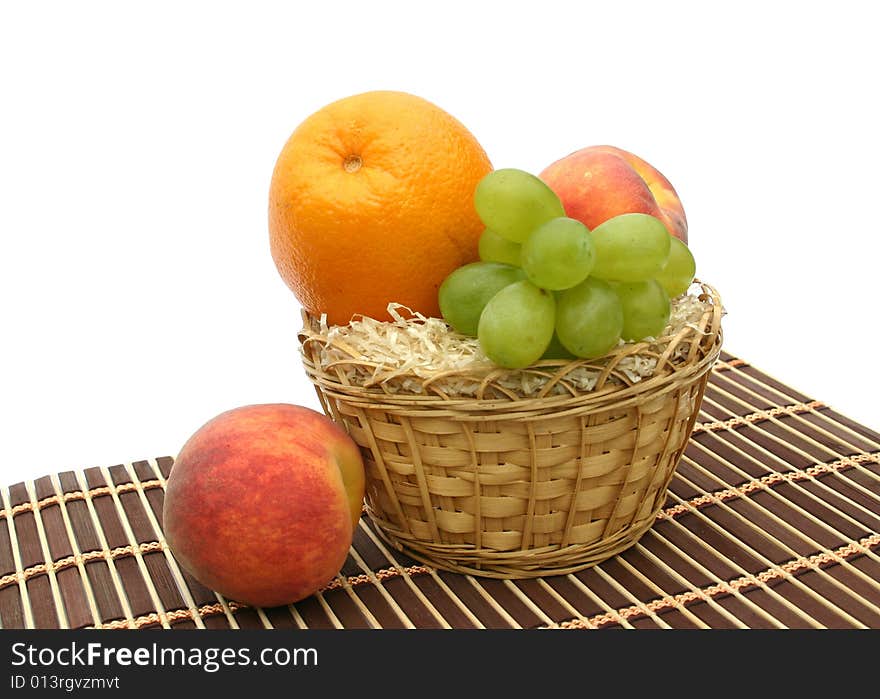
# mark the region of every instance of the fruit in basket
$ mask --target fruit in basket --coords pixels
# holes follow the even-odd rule
[[[596,253],[596,260],[592,270],[593,275],[606,280],[623,281],[642,281],[654,278],[665,266],[670,250],[672,238],[660,220],[650,215],[637,213],[619,215],[607,220],[591,231]]]
[[[221,413],[199,428],[182,447],[168,479],[163,512],[164,533],[175,558],[201,583],[233,599],[257,606],[274,606],[293,603],[316,592],[339,572],[346,559],[361,512],[365,480],[362,456],[352,439],[326,416],[308,408],[289,404],[247,405]]]
[[[687,243],[687,221],[680,197],[668,179],[654,167],[638,156],[623,149],[607,145],[595,145],[578,150],[550,164],[539,175],[561,199],[567,216],[580,220],[591,230],[610,218],[625,213],[641,213],[655,216],[663,222],[670,234]]]
[[[681,295],[689,288],[695,277],[696,265],[694,257],[688,246],[675,237],[671,238],[670,251],[665,266],[655,275],[655,279],[661,284],[671,298]]]
[[[485,306],[496,293],[506,286],[525,278],[523,269],[502,263],[479,261],[462,266],[450,274],[441,284],[438,294],[439,304],[443,318],[455,330],[465,335],[476,336],[480,317]]]
[[[512,168],[506,168],[492,171],[480,180],[473,195],[473,199],[476,210],[483,223],[495,233],[515,243],[522,243],[535,228],[554,218],[565,216],[565,212],[559,198],[541,179],[523,170]]]
[[[505,238],[496,233],[490,229],[486,228],[480,238],[478,248],[480,260],[491,262],[499,262],[516,266],[520,266],[521,245]]]
[[[489,359],[499,366],[512,369],[525,367],[537,361],[549,346],[554,332],[555,318],[555,299],[551,292],[538,287],[527,280],[522,280],[504,287],[489,300],[480,316],[477,336],[481,346]]]
[[[485,227],[480,243],[481,262],[465,265],[447,276],[440,288],[439,301],[444,319],[455,331],[477,337],[484,354],[494,363],[508,369],[521,369],[541,359],[599,358],[624,341],[634,341],[660,336],[671,316],[671,297],[685,293],[695,277],[694,258],[684,241],[670,233],[664,221],[656,215],[636,211],[611,215],[590,230],[581,220],[558,214],[553,194],[526,171],[510,168],[491,172],[478,183],[474,195],[475,206]]]
[[[393,301],[428,316],[439,316],[437,293],[442,280],[458,266],[478,259],[478,240],[484,228],[474,208],[474,191],[479,181],[492,170],[488,157],[476,138],[457,119],[427,100],[404,92],[372,91],[337,100],[312,114],[295,129],[278,156],[269,190],[269,227],[271,252],[278,271],[304,308],[314,316],[326,313],[329,324],[346,324],[355,313],[387,321],[387,305]]]
[[[594,242],[589,230],[577,220],[565,217],[558,217],[550,220],[532,231],[522,245],[521,256],[521,264],[528,277],[535,285],[545,289],[554,290],[568,289],[584,280],[593,268],[596,256]]]
[[[617,345],[621,337],[624,321],[623,308],[619,298],[610,284],[590,275],[581,284],[558,294],[556,313],[556,332],[562,346],[578,358],[595,358],[604,355]]]
[[[662,284],[652,279],[647,281],[614,283],[613,288],[621,303],[623,314],[623,325],[620,336],[626,341],[630,341],[659,336],[669,320],[670,312],[670,299]]]

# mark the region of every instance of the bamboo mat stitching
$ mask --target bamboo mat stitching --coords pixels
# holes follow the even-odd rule
[[[660,626],[668,626],[656,616],[656,611],[681,602],[685,603],[764,583],[808,567],[816,568],[820,563],[837,562],[877,547],[879,535],[873,535],[842,547],[835,552],[821,552],[809,558],[799,557],[780,566],[771,566],[755,576],[747,575],[730,582],[721,582],[708,588],[671,597],[662,597],[666,602],[661,606],[657,599],[650,603],[634,602],[632,606],[608,611],[594,624],[607,625],[612,618],[616,624],[634,616],[635,612],[626,610],[634,608],[658,621]],[[164,541],[158,540],[111,549],[97,550],[63,558],[48,564],[40,564],[0,578],[0,588],[51,571],[55,571],[97,559],[109,560],[159,551],[167,552],[168,548]],[[671,519],[734,497],[743,497],[779,482],[789,482],[812,477],[813,473],[795,472],[791,474],[773,474],[749,481],[743,486],[705,493],[662,510],[658,519]],[[99,625],[102,628],[141,627],[201,616],[225,613],[223,605],[217,604],[154,613],[127,620],[120,620]],[[426,566],[416,565],[405,567],[389,568],[344,578],[338,577],[323,588],[322,592],[340,588],[350,588],[369,583],[381,588],[381,582],[390,578],[430,574],[434,570]],[[875,453],[840,459],[832,464],[819,464],[811,468],[814,473],[829,473],[864,462],[880,463],[880,454]],[[494,601],[475,577],[466,576],[491,605]],[[86,493],[96,490],[103,495],[109,495],[112,488],[102,487],[98,489],[87,489]],[[231,602],[227,604],[229,611],[236,611],[247,606]],[[605,573],[600,565],[596,567],[611,585],[618,584]],[[513,618],[502,612],[512,627],[517,625]],[[122,492],[130,492],[136,488],[122,488]],[[571,623],[580,624],[585,622],[581,619]],[[632,594],[621,588],[623,594]]]
[[[651,616],[662,626],[668,626],[655,613],[674,606],[683,611],[685,604],[698,600],[704,601],[717,595],[760,585],[784,577],[788,577],[806,568],[815,568],[833,562],[841,562],[876,548],[880,542],[880,534],[874,534],[840,547],[834,551],[823,551],[808,557],[797,557],[780,565],[772,565],[754,575],[744,575],[732,581],[723,581],[711,586],[672,596],[665,596],[647,603],[634,600],[632,606],[608,610],[601,618],[595,617],[590,623],[599,626],[608,624],[612,618],[617,623],[637,615],[633,608],[640,614]],[[339,576],[323,588],[321,592],[370,584],[381,588],[381,582],[393,578],[433,574],[436,570],[424,565],[380,569],[370,574],[365,573],[345,577]],[[223,605],[215,604],[141,616],[129,622],[124,620],[101,624],[100,628],[140,627],[160,623],[165,616],[171,621],[200,616],[221,614],[225,612]],[[56,570],[75,565],[77,557],[83,562],[100,558],[108,559],[136,555],[132,545],[107,551],[91,551],[76,557],[66,557],[51,564]],[[710,493],[695,497],[691,502],[681,502],[660,512],[660,519],[671,519],[712,504],[717,500]],[[16,573],[0,578],[0,587],[46,572],[47,565],[42,564],[28,569],[21,574]],[[164,540],[139,544],[138,553],[145,553],[169,550]],[[610,585],[618,586],[622,593],[631,597],[630,593],[605,572],[600,565],[595,567]],[[465,576],[492,605],[494,601],[474,576]],[[502,581],[510,587],[540,615],[544,614],[517,590],[512,581]],[[232,612],[249,606],[229,601],[228,606]],[[513,618],[504,613],[510,625],[518,625]],[[735,490],[729,489],[719,492],[725,495]],[[571,623],[584,624],[583,618]],[[639,575],[643,580],[649,582],[645,575]],[[854,624],[859,622],[846,615]]]
[[[861,548],[880,546],[880,535],[872,535],[861,540],[858,546],[847,544],[834,552],[818,554],[807,558],[802,557],[760,572],[756,575],[748,575],[723,583],[716,584],[696,592],[687,592],[642,603],[635,604],[630,607],[617,609],[612,613],[606,613],[587,618],[576,618],[553,625],[562,628],[596,628],[613,623],[618,623],[619,618],[631,618],[647,614],[653,615],[657,612],[691,602],[698,601],[724,594],[730,594],[731,590],[743,590],[792,575],[802,570],[833,562],[839,558],[845,558],[860,552]]]
[[[723,436],[726,449],[767,472],[756,478],[697,440],[690,441],[696,451],[712,456],[743,481],[731,484],[687,454],[681,460],[696,474],[719,485],[707,490],[680,472],[675,479],[698,494],[684,499],[670,491],[672,504],[659,513],[658,522],[673,523],[675,530],[741,574],[729,580],[722,579],[654,527],[633,548],[644,560],[663,568],[672,581],[685,589],[673,594],[622,555],[615,560],[632,580],[652,593],[645,601],[601,564],[591,570],[624,604],[608,602],[574,574],[564,576],[576,592],[562,592],[540,577],[535,584],[569,616],[554,622],[519,581],[502,581],[511,601],[529,611],[540,628],[599,628],[611,625],[633,628],[632,622],[647,620],[662,628],[672,628],[661,614],[674,610],[695,627],[710,627],[691,607],[701,601],[736,627],[747,627],[745,620],[719,602],[729,596],[772,627],[786,627],[778,611],[772,612],[743,593],[758,589],[810,626],[823,627],[822,622],[775,591],[775,583],[786,579],[839,620],[860,628],[867,624],[801,581],[797,574],[809,571],[874,613],[880,614],[878,606],[824,569],[830,566],[845,567],[849,575],[876,591],[880,584],[850,561],[858,557],[880,562],[874,550],[880,543],[880,534],[873,531],[831,549],[805,534],[750,496],[762,492],[827,531],[846,540],[845,533],[826,523],[774,487],[784,484],[796,488],[801,495],[826,507],[834,507],[829,498],[842,498],[841,493],[824,482],[827,477],[838,479],[873,502],[880,502],[880,476],[866,466],[880,463],[880,443],[826,415],[827,406],[819,401],[802,401],[748,373],[747,380],[779,396],[784,404],[767,409],[760,405],[767,400],[749,386],[732,379],[751,365],[736,358],[718,363],[713,373],[712,392],[704,400],[704,410],[729,411],[719,400],[739,405],[750,412],[724,420],[704,420],[695,424],[694,435]],[[223,616],[235,627],[235,613],[248,608],[217,595],[217,603],[195,605],[146,499],[146,491],[164,488],[164,478],[155,460],[149,463],[157,478],[140,481],[130,463],[124,466],[131,482],[114,485],[107,469],[100,469],[107,485],[87,489],[82,473],[77,474],[80,490],[64,493],[54,477],[54,495],[37,500],[32,482],[27,484],[28,501],[11,506],[8,489],[1,489],[0,521],[5,520],[13,554],[14,571],[0,578],[0,589],[17,584],[26,626],[35,624],[27,593],[27,581],[39,575],[48,575],[60,626],[66,625],[55,573],[76,566],[85,585],[84,563],[104,559],[121,591],[113,560],[134,557],[143,576],[149,578],[143,555],[161,551],[182,594],[186,608],[163,610],[155,586],[146,580],[156,611],[133,617],[121,593],[124,618],[99,623],[93,595],[86,589],[92,615],[98,628],[140,628],[191,620],[201,627],[205,618]],[[384,584],[391,580],[402,580],[437,624],[449,629],[450,624],[413,581],[428,576],[474,627],[484,626],[463,599],[444,582],[444,576],[426,565],[401,565],[362,519],[360,527],[391,565],[373,570],[353,547],[351,559],[363,572],[335,578],[315,598],[334,627],[345,627],[324,594],[342,590],[372,628],[381,624],[354,590],[365,585],[377,590],[403,627],[413,628],[413,622]],[[703,515],[701,521],[767,566],[750,572],[700,540],[678,518],[717,507],[760,535],[758,526],[728,504],[743,501],[815,551],[806,556],[779,540],[774,541],[792,556],[776,564],[744,540]],[[14,517],[26,513],[33,514],[45,560],[50,560],[40,510],[55,505],[61,509],[74,554],[23,569],[18,553]],[[78,552],[64,505],[85,501],[103,548]],[[130,542],[127,546],[108,548],[91,500],[110,496]],[[136,492],[157,536],[156,541],[138,542],[126,520],[119,495]],[[494,598],[489,582],[470,576],[461,576],[482,601],[509,627],[522,627],[515,614]],[[700,585],[648,549],[650,542],[663,547],[714,583]],[[798,469],[766,446],[769,441],[813,462]],[[583,614],[571,594],[580,594],[601,610],[597,613]],[[835,515],[864,530],[867,525],[853,514],[834,508]],[[876,519],[877,512],[849,499],[848,508]],[[295,604],[287,609],[295,626],[308,627]],[[819,440],[828,438],[851,450],[843,455]],[[256,609],[256,614],[264,628],[274,627],[265,610]],[[771,430],[770,426],[794,437],[790,443]],[[814,452],[826,453],[830,460],[818,460]],[[817,486],[824,497],[802,486]],[[760,452],[761,462],[747,449]],[[857,444],[871,444],[871,452]],[[761,440],[749,439],[752,430]]]
[[[667,520],[711,506],[726,500],[745,497],[753,492],[766,490],[779,483],[811,479],[823,473],[831,473],[863,463],[880,463],[880,452],[842,458],[832,463],[814,465],[805,470],[786,473],[775,473],[750,480],[739,486],[725,488],[702,494],[663,509],[657,515],[657,520]],[[171,552],[166,542],[158,539],[152,541],[101,550],[93,550],[64,557],[49,563],[42,563],[0,577],[0,588],[52,571],[56,572],[63,569],[100,559],[108,560],[155,552]],[[423,565],[397,566],[372,571],[363,563],[368,572],[346,577],[338,576],[322,588],[322,592],[400,577],[427,574],[436,569]],[[101,487],[102,494],[109,494],[110,489]],[[131,492],[136,488],[125,488],[123,492]],[[363,561],[358,555],[356,560]]]
[[[744,576],[737,581],[722,583],[700,591],[702,595],[693,593],[661,598],[667,601],[659,607],[656,599],[648,606],[644,603],[634,603],[634,608],[651,615],[669,605],[670,600],[686,602],[745,587],[768,581],[790,572],[836,559],[840,560],[877,546],[879,536],[875,535],[845,546],[834,552],[823,552],[808,559],[801,557],[781,566],[771,567],[756,576]],[[162,541],[138,543],[137,550],[131,545],[103,551],[91,551],[78,555],[65,557],[48,565],[42,564],[0,578],[0,587],[24,580],[51,570],[58,570],[100,558],[106,560],[158,551],[168,552],[167,545]],[[778,482],[810,477],[805,473],[798,472],[786,479],[787,474],[753,480],[738,488],[728,488],[698,496],[687,502],[682,502],[661,511],[659,519],[670,519],[732,497],[740,497]],[[393,577],[429,574],[433,570],[425,566],[413,566],[384,569],[368,574],[338,578],[327,585],[323,591],[369,583],[376,584]],[[103,624],[101,628],[138,627],[162,623],[164,616],[170,621],[197,616],[222,613],[223,605],[205,605],[197,608],[174,610],[166,614],[156,613],[139,617],[130,621],[119,621]],[[841,459],[834,463],[814,467],[816,472],[829,472],[861,462],[879,462],[878,454],[866,454],[859,458]],[[609,610],[601,619],[600,625],[608,624],[612,617],[616,623],[635,615],[628,607],[621,610]],[[247,606],[230,602],[230,609],[234,611]],[[468,575],[475,587],[480,582]],[[108,494],[110,489],[102,488],[101,493]],[[515,621],[508,616],[510,623],[515,625]]]
[[[16,529],[9,502],[9,489],[5,487],[0,489],[0,500],[4,507],[4,512],[7,524],[7,532],[10,539],[13,560],[17,576],[23,575],[23,568],[16,533]],[[33,613],[29,603],[29,597],[27,591],[26,583],[23,577],[17,577],[20,598],[22,603],[22,609],[26,628],[33,628],[34,624]]]

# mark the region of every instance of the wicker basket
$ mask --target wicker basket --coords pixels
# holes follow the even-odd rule
[[[342,425],[362,449],[367,471],[366,511],[389,544],[416,559],[443,569],[488,577],[517,578],[569,573],[594,565],[630,547],[650,528],[666,497],[668,485],[693,428],[709,373],[720,352],[722,305],[715,289],[697,282],[699,298],[707,305],[700,321],[654,343],[629,343],[600,360],[543,361],[526,370],[544,376],[546,385],[538,397],[518,397],[498,385],[504,370],[486,371],[476,397],[452,397],[422,377],[420,393],[393,392],[381,384],[359,385],[350,381],[350,365],[373,365],[359,356],[322,365],[322,351],[333,341],[306,315],[300,337],[303,363],[326,413]],[[587,367],[599,374],[594,389],[559,391],[576,367]],[[650,377],[635,381],[620,369],[626,357],[649,357],[657,363]]]

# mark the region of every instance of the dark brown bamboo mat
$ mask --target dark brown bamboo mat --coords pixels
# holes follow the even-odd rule
[[[166,457],[60,473],[0,489],[0,627],[7,628],[688,628],[880,628],[880,435],[771,377],[726,352],[712,374],[694,433],[676,472],[665,507],[653,527],[632,549],[577,574],[516,581],[488,579],[434,570],[391,549],[363,517],[344,569],[324,590],[294,605],[263,610],[240,605],[202,586],[176,563],[161,530],[162,497],[173,459]]]

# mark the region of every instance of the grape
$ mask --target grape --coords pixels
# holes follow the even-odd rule
[[[628,282],[635,281],[644,281],[655,277],[662,269],[669,255],[671,237],[663,223],[655,217],[640,213],[627,213],[608,219],[593,230],[592,235],[596,251],[596,260],[591,274],[603,279]]]
[[[539,178],[525,171],[512,168],[493,170],[481,179],[475,190],[474,201],[477,212],[484,225],[504,238],[516,243],[522,243],[531,232],[540,225],[554,218],[565,216],[565,212],[557,195]]]
[[[578,285],[559,294],[557,298],[556,333],[562,345],[577,357],[592,358],[602,356],[616,346],[620,338],[623,325],[623,312],[620,301],[609,283],[597,278],[590,276]]]
[[[463,334],[476,337],[480,316],[486,304],[501,289],[512,283],[525,278],[525,274],[520,268],[496,262],[474,262],[458,268],[445,278],[438,290],[438,297],[441,313],[445,321],[455,330]]]
[[[683,294],[694,280],[696,269],[695,260],[688,246],[678,238],[670,236],[670,251],[665,267],[654,277],[662,285],[670,297],[675,297]]]
[[[631,341],[641,340],[649,336],[658,337],[665,328],[670,316],[670,302],[668,294],[660,283],[653,279],[648,281],[619,283],[614,284],[614,290],[619,298],[623,311],[623,328],[621,334],[624,340]]]
[[[527,280],[521,280],[505,287],[492,297],[485,307],[479,321],[478,338],[481,347],[489,359],[499,366],[512,369],[523,368],[537,361],[548,347],[553,335],[555,316],[555,300],[552,293],[537,287]]]
[[[479,256],[481,260],[499,262],[516,266],[520,265],[521,246],[501,236],[490,229],[486,228],[481,236],[479,240]]]
[[[561,290],[575,286],[586,278],[593,267],[595,256],[594,245],[589,231],[585,225],[575,219],[560,217],[551,220],[535,229],[522,244],[521,264],[530,281],[542,288],[553,290]]]

